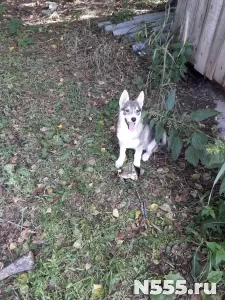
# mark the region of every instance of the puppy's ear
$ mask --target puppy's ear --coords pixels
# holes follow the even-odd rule
[[[137,101],[140,106],[140,108],[142,108],[144,101],[144,92],[142,91],[139,95],[137,99]]]
[[[126,102],[129,101],[129,96],[127,91],[125,90],[124,90],[120,97],[119,103],[120,107],[123,107]]]

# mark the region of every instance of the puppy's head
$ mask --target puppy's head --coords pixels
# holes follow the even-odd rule
[[[141,118],[141,113],[144,101],[144,93],[143,91],[141,92],[136,100],[129,100],[129,96],[127,91],[125,89],[121,95],[119,102],[120,108],[120,113],[121,117],[123,117],[130,131],[134,131]]]

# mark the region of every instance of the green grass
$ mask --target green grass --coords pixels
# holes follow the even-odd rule
[[[63,56],[64,62],[71,63],[69,73],[65,72],[63,63],[58,62],[57,54],[51,53],[52,49],[48,49],[51,58],[46,58],[46,49],[39,49],[36,44],[27,49],[21,49],[16,53],[10,52],[2,55],[0,66],[4,73],[0,74],[0,91],[1,107],[0,124],[1,134],[0,157],[1,167],[0,182],[6,187],[0,203],[2,212],[11,200],[15,201],[18,210],[23,212],[23,220],[29,220],[32,233],[13,253],[14,257],[22,256],[23,243],[27,243],[29,248],[35,252],[36,266],[35,270],[14,277],[13,281],[2,285],[2,292],[9,300],[19,293],[25,299],[93,299],[92,290],[94,284],[102,284],[104,292],[102,299],[124,299],[132,295],[133,279],[143,280],[156,275],[149,268],[153,253],[163,245],[173,244],[182,240],[174,233],[162,229],[171,221],[158,218],[156,213],[151,213],[150,220],[163,230],[158,232],[152,225],[145,233],[140,233],[120,243],[114,241],[119,232],[131,233],[135,222],[135,210],[140,209],[139,201],[131,185],[116,177],[114,164],[118,152],[115,134],[111,129],[115,122],[118,105],[118,94],[122,87],[116,86],[114,95],[109,96],[106,91],[96,84],[100,75],[92,59],[91,72],[92,78],[84,83],[82,79],[83,64],[77,65],[78,78],[74,78],[73,60],[69,61]],[[108,68],[111,62],[111,55],[106,55],[105,60],[102,56],[100,68],[104,63],[102,78],[109,76]],[[164,197],[153,197],[147,193],[148,188],[142,195],[148,203],[164,203]],[[151,177],[154,170],[145,165],[146,177],[143,181],[149,187],[154,178]],[[108,99],[108,105],[104,100],[100,107],[93,106],[91,100]],[[113,218],[113,210],[117,206],[119,211],[119,219]],[[125,82],[131,82],[140,77],[131,75]],[[96,45],[96,63],[98,59],[99,45]],[[95,160],[94,165],[89,163],[90,159]],[[15,223],[20,221],[15,219]],[[5,43],[9,42],[6,38]]]

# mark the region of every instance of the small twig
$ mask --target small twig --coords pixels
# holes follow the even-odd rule
[[[147,217],[147,213],[146,209],[145,202],[141,200],[141,198],[137,189],[135,185],[135,189],[140,202],[142,215],[144,222],[144,226],[147,231],[147,222],[146,224]]]
[[[162,232],[162,230],[157,226],[151,222],[150,223],[152,226],[153,227],[160,232]]]

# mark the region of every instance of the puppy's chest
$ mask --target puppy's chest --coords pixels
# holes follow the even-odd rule
[[[121,143],[127,148],[133,149],[137,148],[140,144],[140,142],[141,142],[139,138],[136,134],[132,134],[125,132],[119,132],[121,133],[117,133],[119,134],[117,135],[120,142]]]

